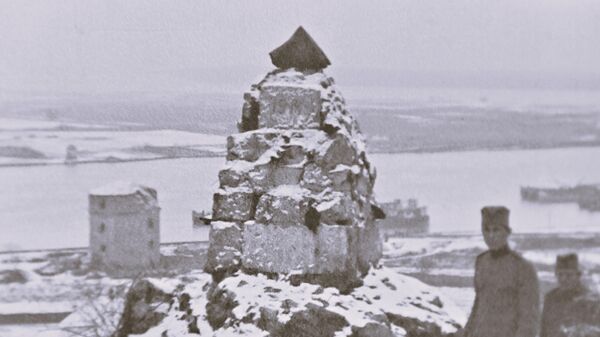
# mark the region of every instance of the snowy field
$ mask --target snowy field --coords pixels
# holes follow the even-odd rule
[[[126,127],[122,125],[118,127],[91,124],[7,118],[0,118],[0,166],[55,164],[64,164],[68,146],[74,146],[75,163],[94,162],[113,162],[170,158],[220,156],[224,154],[225,146],[225,137],[223,136],[174,130],[152,130],[134,126]]]

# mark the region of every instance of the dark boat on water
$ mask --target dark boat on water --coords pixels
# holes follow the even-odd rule
[[[382,237],[387,240],[390,237],[399,237],[421,235],[429,233],[429,218],[426,207],[419,206],[416,199],[409,199],[407,205],[403,204],[402,200],[397,199],[393,201],[385,203],[381,203],[380,205],[386,215],[385,219],[378,220]]]
[[[211,224],[212,219],[212,215],[208,212],[207,212],[203,210],[199,212],[193,211],[192,212],[192,218],[193,226],[196,227],[204,227]]]
[[[521,198],[526,201],[540,203],[577,203],[581,209],[592,211],[600,211],[600,184],[581,184],[570,187],[545,188],[531,187],[527,186],[520,189]]]

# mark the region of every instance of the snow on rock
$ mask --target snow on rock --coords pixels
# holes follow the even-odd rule
[[[242,244],[242,232],[240,226],[234,222],[217,221],[212,224],[209,235],[210,240],[212,243],[207,252],[207,262],[204,266],[204,270],[210,272],[225,271],[231,268],[237,268],[239,265],[241,256]]]
[[[224,230],[230,228],[236,228],[239,226],[234,222],[229,222],[219,221],[215,221],[217,222],[213,222],[213,224],[212,228],[216,230]]]
[[[76,309],[59,324],[60,328],[69,334],[86,337],[93,337],[126,336],[130,333],[143,333],[163,320],[171,305],[173,294],[182,280],[177,278],[146,278],[132,284],[128,281],[112,286],[97,287],[94,292],[86,292]]]
[[[465,315],[435,289],[417,280],[385,268],[372,268],[363,280],[363,285],[344,295],[336,288],[304,283],[295,284],[287,277],[268,277],[262,274],[254,275],[236,273],[218,283],[212,281],[208,273],[192,273],[178,277],[180,285],[174,288],[171,304],[159,310],[164,316],[161,322],[136,336],[158,336],[162,334],[172,337],[185,336],[194,336],[197,330],[199,334],[219,337],[227,336],[410,336],[418,331],[420,336],[448,336],[456,331],[466,319]]]
[[[250,188],[244,187],[237,187],[220,189],[213,194],[213,218],[224,221],[245,221],[250,220],[254,212],[254,197],[253,192]]]
[[[318,244],[314,238],[314,234],[306,227],[299,225],[291,225],[287,227],[271,225],[265,225],[261,223],[255,223],[253,224],[246,224],[243,236],[243,242],[241,251],[243,267],[253,270],[259,270],[272,273],[285,273],[293,269],[312,270],[315,264],[316,257],[314,253]]]
[[[139,336],[152,337],[166,335],[171,337],[186,336],[211,335],[213,331],[206,318],[206,306],[208,302],[207,292],[211,283],[211,275],[206,273],[198,272],[192,272],[180,276],[174,280],[178,285],[173,291],[167,294],[170,298],[167,305],[163,305],[158,312],[162,320],[154,321],[152,326],[147,326],[145,331],[128,332],[130,336]],[[152,315],[152,306],[145,306],[146,310],[145,315]],[[127,331],[120,329],[116,334],[116,336],[126,335]],[[156,285],[155,280],[151,279],[148,281],[154,286]]]
[[[308,118],[308,122],[301,125],[297,124],[291,125],[303,128],[319,128],[323,130],[334,130],[352,139],[353,144],[359,152],[366,151],[365,141],[353,116],[345,109],[345,100],[333,79],[321,71],[313,72],[302,72],[295,69],[279,70],[268,73],[264,79],[254,86],[246,98],[251,98],[257,101],[271,101],[261,93],[266,87],[270,92],[276,88],[281,88],[281,90],[290,90],[290,88],[296,88],[300,90],[296,95],[285,93],[286,101],[277,96],[274,104],[278,112],[285,111],[298,115],[302,111],[309,110],[312,115],[312,107],[304,107],[309,101],[311,106],[313,99],[310,92],[314,91],[320,93],[320,118],[322,122],[315,124],[311,123],[312,119]],[[269,104],[261,104],[261,115],[263,107],[268,106],[267,112],[271,110]],[[258,125],[253,129],[243,128],[239,131],[246,131],[255,130]],[[269,123],[259,127],[272,127]],[[285,109],[289,105],[289,109]]]

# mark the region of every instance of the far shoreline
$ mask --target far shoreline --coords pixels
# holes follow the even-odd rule
[[[514,232],[511,238],[520,240],[529,239],[544,240],[548,238],[556,238],[564,240],[575,239],[579,238],[594,239],[600,240],[600,226],[597,231],[547,232]],[[412,236],[399,236],[389,238],[395,240],[410,239],[414,240],[419,239],[459,238],[481,237],[481,233],[475,232],[456,231],[454,232],[433,232],[428,234]],[[0,255],[17,253],[19,254],[23,253],[64,252],[81,252],[90,248],[86,246],[78,246],[76,247],[33,248],[16,249],[4,250],[0,250]],[[194,244],[192,245],[204,245],[208,248],[209,240],[199,240],[197,241],[173,241],[161,242],[159,246],[163,247]],[[381,241],[385,243],[387,241]]]
[[[540,150],[572,149],[587,148],[595,148],[600,147],[600,141],[595,142],[572,144],[560,144],[548,146],[541,145],[537,146],[533,145],[529,146],[507,146],[475,147],[446,148],[414,149],[407,149],[396,151],[368,151],[368,155],[389,155],[412,154],[432,154],[453,153],[476,152],[502,152],[517,151]],[[67,164],[63,162],[47,162],[25,163],[0,163],[0,168],[23,167],[54,166],[74,166],[90,164],[118,164],[134,162],[157,161],[162,160],[185,159],[220,158],[226,158],[225,153],[221,154],[215,153],[214,155],[194,156],[178,156],[170,157],[140,158],[95,160],[76,162],[72,164]]]

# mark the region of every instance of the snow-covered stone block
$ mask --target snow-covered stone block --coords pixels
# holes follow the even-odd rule
[[[358,263],[360,270],[364,273],[366,273],[372,265],[377,265],[382,256],[383,247],[377,222],[367,222],[364,226],[358,227]]]
[[[337,224],[340,225],[352,225],[357,214],[357,210],[355,208],[355,204],[351,198],[346,194],[339,192],[333,192],[328,195],[326,199],[321,201],[317,204],[316,209],[319,212],[321,223],[333,225]]]
[[[245,172],[235,167],[229,167],[219,171],[218,175],[220,186],[221,188],[228,187],[237,187],[241,185],[245,182],[246,178],[245,176]]]
[[[299,165],[278,165],[273,168],[271,174],[272,182],[273,186],[286,185],[295,185],[299,184],[303,174],[303,167]]]
[[[333,189],[337,191],[348,192],[352,191],[352,185],[351,181],[354,175],[353,172],[353,167],[348,166],[341,164],[328,171],[327,176],[332,181],[331,185]],[[355,165],[357,169],[359,168]]]
[[[237,188],[233,188],[219,189],[213,196],[213,219],[223,221],[246,221],[251,219],[254,214],[254,193],[250,188],[242,187]]]
[[[304,219],[308,206],[307,190],[304,189],[297,185],[280,185],[261,196],[257,204],[255,217],[257,222],[276,225],[283,225],[287,226],[291,225],[304,226]]]
[[[262,86],[259,101],[260,106],[259,123],[259,128],[272,128],[295,129],[318,128],[320,124],[321,98],[321,92],[312,88],[306,88],[299,86],[275,85]]]
[[[231,161],[236,160],[255,161],[263,155],[268,150],[272,148],[278,136],[278,133],[266,131],[255,131],[251,132],[248,132],[232,135],[227,138],[227,160]]]
[[[267,225],[259,223],[250,223],[245,225],[243,233],[242,264],[244,268],[266,272],[281,273],[297,272],[304,273],[312,272],[315,265],[315,251],[317,244],[316,235],[304,226],[281,226]]]
[[[321,274],[340,272],[345,272],[349,269],[356,269],[356,262],[358,247],[355,242],[357,238],[356,232],[356,228],[347,226],[331,225],[321,224],[318,229],[317,238],[316,268],[314,273]]]
[[[370,196],[372,193],[373,186],[370,179],[368,172],[367,173],[365,169],[359,174],[354,177],[354,185],[355,189],[354,193],[359,196]]]
[[[331,180],[327,176],[323,169],[319,166],[314,163],[309,163],[304,168],[301,184],[304,188],[309,189],[310,191],[318,193],[322,191],[326,188],[332,184]]]
[[[207,259],[204,269],[208,272],[215,272],[223,270],[230,270],[239,267],[241,264],[242,238],[242,229],[240,225],[234,222],[228,222],[216,221],[211,224],[209,235],[210,244],[206,254]]]
[[[272,169],[272,165],[268,163],[262,163],[264,164],[255,165],[248,173],[248,181],[251,187],[256,193],[261,194],[267,192],[272,186],[271,175]]]
[[[317,154],[316,163],[320,166],[328,170],[335,168],[338,164],[343,164],[348,166],[352,166],[356,159],[357,154],[355,149],[347,136],[338,133],[333,139],[326,142],[319,147]]]
[[[290,165],[295,165],[300,164],[305,161],[305,150],[303,146],[298,142],[294,144],[285,144],[281,146],[283,151],[281,159],[281,164]]]

